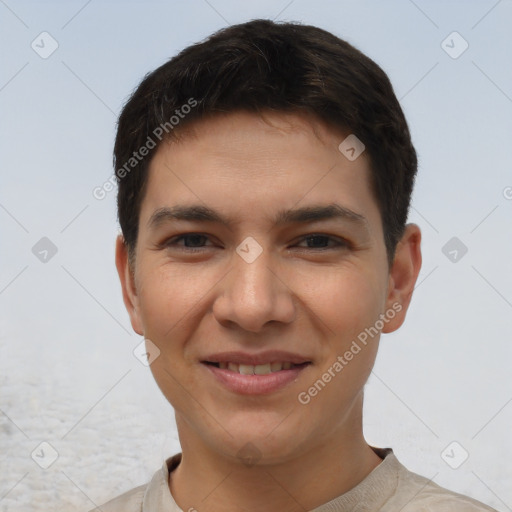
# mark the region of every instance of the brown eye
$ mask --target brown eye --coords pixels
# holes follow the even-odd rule
[[[202,250],[212,246],[212,245],[205,246],[205,243],[209,240],[209,236],[199,233],[187,233],[174,237],[163,243],[162,246],[169,248],[175,248],[181,250],[193,252]],[[179,243],[183,240],[183,244]]]
[[[327,235],[317,234],[313,234],[305,236],[298,245],[305,242],[307,245],[307,249],[313,249],[321,250],[334,249],[342,247],[348,247],[349,244],[344,240],[332,237]],[[330,242],[332,244],[329,246]]]
[[[197,247],[202,246],[201,242],[203,242],[208,238],[204,235],[198,234],[188,234],[180,237],[178,240],[183,239],[186,247]]]

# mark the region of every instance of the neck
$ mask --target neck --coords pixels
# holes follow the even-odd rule
[[[311,510],[345,493],[357,485],[382,461],[366,443],[362,434],[361,416],[358,421],[340,429],[334,429],[331,435],[322,435],[317,443],[291,457],[286,457],[280,463],[247,465],[210,449],[197,436],[177,419],[182,449],[182,461],[172,474],[169,483],[170,490],[177,504],[183,511],[222,512],[237,510],[252,512],[264,510],[271,512],[284,510],[296,512]]]

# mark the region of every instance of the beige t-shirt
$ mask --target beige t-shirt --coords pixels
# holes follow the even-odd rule
[[[383,460],[363,481],[346,493],[316,508],[312,512],[460,512],[496,512],[495,510],[471,498],[455,493],[443,488],[423,477],[407,470],[398,460],[390,448],[382,449],[371,447]],[[181,459],[181,453],[166,460],[162,469],[156,472],[149,484],[138,487],[118,497],[92,512],[183,512],[175,502],[168,485],[169,474],[177,467]]]

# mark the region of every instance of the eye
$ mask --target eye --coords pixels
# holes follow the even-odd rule
[[[300,244],[305,242],[307,245],[306,249],[320,250],[324,250],[340,248],[346,248],[350,246],[350,245],[347,241],[343,239],[321,234],[311,234],[302,238],[300,242],[297,246],[300,246]],[[335,245],[329,247],[330,241]]]
[[[208,236],[200,233],[187,233],[175,237],[170,239],[161,244],[166,247],[178,248],[176,249],[192,252],[198,252],[207,247],[212,247],[203,245],[209,238]],[[179,244],[180,240],[184,242],[184,245]]]

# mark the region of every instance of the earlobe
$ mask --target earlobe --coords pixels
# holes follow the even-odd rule
[[[121,285],[124,303],[130,317],[132,327],[137,334],[143,335],[143,331],[139,308],[139,299],[135,283],[133,270],[130,265],[128,250],[123,237],[119,235],[116,240],[116,247],[115,262]]]
[[[382,332],[387,333],[392,332],[399,328],[403,323],[409,306],[421,266],[422,261],[421,250],[421,232],[419,227],[413,223],[406,225],[404,234],[397,246],[394,259],[390,271],[389,277],[388,294],[386,302],[386,311],[393,309],[396,313],[384,327]]]

